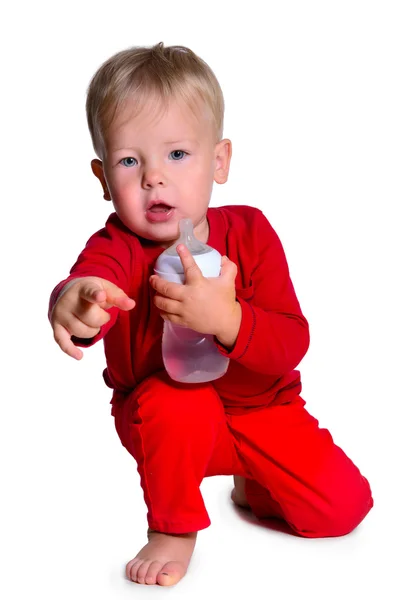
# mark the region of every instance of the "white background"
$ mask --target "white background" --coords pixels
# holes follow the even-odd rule
[[[196,598],[211,596],[292,599],[399,598],[400,586],[394,571],[399,555],[399,444],[397,440],[399,392],[399,227],[398,223],[400,138],[399,35],[399,4],[394,1],[332,1],[104,2],[20,2],[1,8],[1,258],[2,410],[0,430],[2,468],[0,594],[3,598],[86,599],[165,597]],[[46,314],[50,290],[65,276],[89,236],[103,225],[110,210],[90,169],[92,150],[84,113],[86,88],[95,70],[108,56],[131,45],[150,45],[160,42],[189,46],[210,64],[223,87],[226,103],[225,134],[234,144],[229,183],[214,188],[211,206],[248,203],[262,209],[282,239],[300,304],[310,324],[311,346],[300,366],[307,407],[370,480],[376,505],[361,526],[349,536],[333,539],[303,540],[245,521],[230,503],[231,477],[206,479],[201,486],[213,525],[199,534],[197,548],[187,576],[175,588],[141,587],[123,579],[124,564],[145,544],[146,511],[134,461],[119,442],[110,413],[110,393],[100,376],[105,363],[101,344],[87,351],[80,364],[62,353],[54,343]]]

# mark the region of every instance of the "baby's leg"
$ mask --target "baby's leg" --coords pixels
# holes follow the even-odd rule
[[[262,410],[232,417],[231,425],[239,442],[239,453],[247,473],[244,491],[244,498],[258,518],[275,517],[284,519],[297,534],[306,537],[325,537],[346,535],[359,525],[373,505],[369,483],[343,451],[335,445],[329,431],[318,426],[318,421],[305,410],[303,398],[299,397],[291,403],[279,406],[268,407]]]
[[[149,542],[127,566],[127,577],[139,583],[172,585],[178,582],[185,574],[194,549],[197,531],[208,527],[210,522],[199,487],[209,467],[222,428],[226,428],[225,415],[221,401],[212,386],[207,384],[193,386],[174,383],[165,373],[160,372],[141,383],[129,397],[114,406],[116,428],[122,443],[136,459],[146,502],[148,508]]]
[[[251,508],[248,502],[246,494],[246,481],[245,477],[234,475],[234,487],[231,494],[231,498],[235,504],[242,508],[246,508],[247,509]]]

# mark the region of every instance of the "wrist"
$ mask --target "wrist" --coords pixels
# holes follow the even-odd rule
[[[242,311],[240,303],[237,301],[235,301],[235,305],[226,322],[223,329],[216,334],[216,337],[220,344],[228,349],[232,348],[235,344],[239,333],[242,317]]]

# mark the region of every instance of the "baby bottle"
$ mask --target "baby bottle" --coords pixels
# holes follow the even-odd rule
[[[162,354],[165,367],[169,375],[173,380],[184,383],[199,383],[211,381],[219,378],[226,373],[229,363],[229,359],[220,353],[215,344],[213,335],[200,333],[190,329],[165,320],[162,339]],[[192,254],[204,277],[219,277],[221,265],[221,256],[218,251],[203,243],[194,236],[192,220],[188,219],[182,219],[179,224],[180,234],[179,240],[161,254],[155,264],[155,273],[164,279],[181,284],[185,283],[184,270],[176,248],[180,244],[184,244]]]

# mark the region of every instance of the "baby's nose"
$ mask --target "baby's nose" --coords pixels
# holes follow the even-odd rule
[[[143,186],[147,188],[156,186],[157,185],[165,185],[165,178],[160,169],[153,168],[151,169],[146,169],[146,170],[143,176]]]

